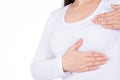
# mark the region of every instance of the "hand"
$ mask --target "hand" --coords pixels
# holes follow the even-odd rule
[[[97,15],[93,20],[94,23],[102,25],[104,28],[113,29],[120,29],[120,5],[118,5],[112,4],[112,9],[113,7],[114,11],[108,12],[101,14]]]
[[[81,46],[82,46],[83,40],[82,42],[82,38],[81,40],[77,41],[73,46],[69,48],[67,52],[63,55],[62,62],[64,71],[77,72],[84,72],[93,70],[98,69],[100,65],[105,64],[108,59],[109,58],[105,57],[105,55],[99,52],[84,52],[76,50]]]

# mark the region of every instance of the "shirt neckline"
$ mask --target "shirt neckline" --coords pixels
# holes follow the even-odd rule
[[[95,14],[100,8],[102,6],[103,0],[101,0],[99,4],[95,10],[91,15],[87,17],[82,20],[75,22],[70,23],[66,22],[65,21],[65,16],[68,9],[72,4],[72,3],[66,6],[64,12],[63,11],[62,21],[64,25],[73,25],[82,23],[90,19],[91,19],[91,17],[95,15]]]

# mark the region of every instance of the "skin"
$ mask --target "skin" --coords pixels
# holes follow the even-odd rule
[[[98,6],[100,2],[100,0],[75,0],[75,1],[68,9],[65,15],[65,22],[69,23],[73,23],[78,22],[84,19],[89,16],[95,11]]]
[[[85,72],[95,70],[99,68],[99,66],[105,64],[108,59],[105,55],[102,54],[104,53],[96,52],[83,52],[76,50],[80,47],[81,47],[83,42],[82,39],[77,42],[71,47],[68,50],[65,54],[64,56],[63,54],[63,67],[64,71],[79,72]],[[72,23],[82,20],[91,14],[95,9],[95,6],[96,8],[99,2],[100,1],[98,0],[98,2],[95,2],[96,5],[88,5],[91,4],[91,1],[94,2],[95,0],[75,0],[75,1],[71,7],[70,5],[70,7],[66,13],[65,17],[64,18],[66,22],[71,23]],[[118,29],[116,30],[120,29],[120,5],[118,5],[112,4],[111,6],[114,10],[110,12],[105,13],[97,15],[92,21],[96,24],[102,25],[104,28],[113,29]],[[89,9],[92,7],[92,9],[90,13]],[[87,11],[89,12],[84,12],[83,11]],[[84,13],[80,13],[82,12],[83,12]],[[84,14],[87,13],[89,14]],[[86,6],[87,5],[89,6]],[[81,15],[83,16],[80,16]]]
[[[69,48],[65,55],[63,57],[63,67],[64,71],[77,72],[83,72],[95,70],[99,68],[99,66],[105,64],[108,59],[103,53],[97,52],[86,52],[78,51],[78,49],[81,45],[82,46],[83,41],[81,38],[80,40],[76,42],[73,46]]]
[[[120,29],[120,5],[118,5],[112,4],[111,6],[114,10],[110,12],[108,12],[101,14],[97,15],[93,20],[94,23],[97,24],[101,25],[105,28],[112,29],[118,29],[116,30]]]
[[[83,40],[81,39],[78,41],[68,49],[64,55],[63,54],[62,61],[63,69],[64,71],[77,72],[85,72],[94,70],[98,69],[101,65],[105,64],[108,59],[103,53],[97,52],[88,52],[78,51],[78,48],[82,46]],[[75,0],[75,2],[71,5],[67,11],[65,16],[64,18],[66,22],[71,23],[72,23],[82,20],[92,14],[99,4],[100,0]]]

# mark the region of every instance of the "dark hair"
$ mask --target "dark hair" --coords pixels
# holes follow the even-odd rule
[[[69,5],[69,4],[74,2],[74,0],[64,0],[64,6]]]

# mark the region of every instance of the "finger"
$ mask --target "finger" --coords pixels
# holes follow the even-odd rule
[[[109,24],[116,25],[120,23],[120,21],[117,19],[112,19],[112,17],[110,18],[107,17],[106,19],[99,19],[94,22],[96,24],[105,25],[103,24],[108,24],[111,25]]]
[[[108,24],[103,24],[101,25],[105,28],[110,28],[110,30],[113,26],[114,25]]]
[[[109,24],[116,25],[120,23],[120,21],[118,20],[105,20],[106,23],[104,24]]]
[[[119,23],[120,19],[119,17],[120,15],[119,16],[120,10],[119,12],[117,11],[113,13],[115,14],[111,16],[98,17],[97,17],[94,19],[92,20],[95,22],[99,24],[99,23],[103,22],[107,24],[111,23],[112,22]]]
[[[89,58],[85,58],[85,62],[98,62],[103,61],[107,61],[109,59],[106,57],[93,57]]]
[[[92,71],[100,68],[98,67],[100,66],[96,66],[92,67],[85,67],[83,70],[83,72]]]
[[[101,56],[105,57],[105,54],[100,52],[96,52],[92,51],[93,52],[83,52],[83,55],[86,57],[96,57],[99,56],[97,57]]]
[[[110,16],[114,15],[114,11],[110,11],[112,12],[107,12],[100,14],[98,14],[95,18],[101,17]]]
[[[109,14],[105,13],[100,15],[99,15],[93,19],[91,20],[96,24],[100,24],[101,21],[103,21],[107,20],[105,21],[109,20],[113,20],[115,18],[111,16],[114,16],[112,12],[112,14],[110,13],[111,14],[107,13]]]
[[[111,24],[102,24],[103,27],[109,29],[113,29],[113,25]]]
[[[97,21],[96,23],[101,25],[110,24],[108,25],[113,24],[111,25],[116,24],[118,23],[118,21],[112,20],[104,20],[102,21]]]
[[[107,20],[105,22],[105,18],[99,18],[92,21],[96,24],[107,24],[108,23]],[[110,17],[109,19],[111,19]]]
[[[99,67],[100,66],[95,66],[93,67],[89,67],[89,71],[98,69]]]
[[[120,27],[117,27],[120,25],[114,24],[104,24],[102,25],[104,28],[117,30],[120,29]]]
[[[102,65],[106,63],[106,61],[102,61],[98,62],[89,62],[84,65],[84,67],[92,67]]]
[[[116,4],[111,4],[111,7],[116,10],[120,9],[120,5]]]
[[[106,16],[104,17],[100,17],[96,18],[96,21],[98,22],[111,20],[115,19],[111,16]]]
[[[77,50],[81,45],[82,47],[83,40],[81,39],[75,43],[71,48],[71,50]]]
[[[109,20],[113,20],[114,19],[114,15],[109,15],[111,16],[102,16],[96,17],[91,21],[100,21]]]

